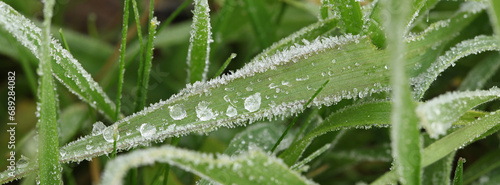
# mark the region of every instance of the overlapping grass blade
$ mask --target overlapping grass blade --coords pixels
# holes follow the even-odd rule
[[[423,169],[422,184],[431,184],[450,185],[450,178],[452,169],[452,165],[454,161],[455,153],[457,152],[452,152],[452,153],[430,165],[424,168]],[[425,145],[426,145],[430,144],[436,140],[429,137],[429,136],[424,134],[424,141]]]
[[[326,20],[328,17],[329,8],[331,8],[335,15],[340,15],[340,20],[342,24],[341,28],[345,29],[345,33],[358,34],[362,31],[364,22],[362,18],[363,18],[363,14],[360,7],[359,1],[353,0],[322,0],[321,13],[321,17]]]
[[[481,118],[479,118],[471,124],[458,129],[452,133],[442,138],[431,144],[423,150],[422,155],[422,167],[426,167],[453,152],[468,145],[469,144],[475,141],[483,138],[496,132],[500,130],[500,111],[496,111],[488,114]],[[390,171],[385,174],[371,184],[375,185],[380,184],[386,184],[397,181],[397,177],[395,171]]]
[[[61,173],[62,169],[59,160],[59,145],[57,117],[58,106],[58,102],[53,79],[52,74],[51,50],[50,46],[51,40],[50,33],[51,21],[53,13],[53,9],[55,2],[54,0],[45,0],[43,9],[44,15],[43,28],[41,38],[41,48],[39,52],[40,59],[38,73],[40,77],[38,102],[37,106],[39,117],[37,125],[38,127],[38,159],[37,159],[39,166],[38,175],[41,184],[62,184]]]
[[[194,0],[195,6],[194,14],[191,33],[190,44],[187,59],[189,70],[188,68],[189,83],[195,83],[196,81],[200,81],[204,82],[207,78],[208,68],[209,63],[210,45],[212,41],[211,34],[210,18],[209,11],[210,11],[207,0]]]
[[[489,5],[491,6],[488,6],[489,18],[496,36],[498,42],[500,43],[500,2],[493,0],[489,0]]]
[[[114,120],[119,120],[119,113],[121,109],[121,101],[122,93],[123,81],[125,70],[125,60],[126,52],[127,36],[129,12],[129,8],[130,0],[124,0],[124,8],[122,28],[122,36],[120,49],[119,70],[117,87],[116,106],[115,111],[116,109],[116,113],[114,117]]]
[[[491,171],[500,167],[500,149],[496,149],[492,151],[490,151],[480,158],[473,163],[468,166],[467,169],[463,175],[463,183],[466,184],[470,184],[481,177],[481,176],[486,174]]]
[[[463,164],[464,164],[466,160],[465,159],[460,157],[457,163],[457,167],[456,168],[454,177],[453,181],[453,185],[463,185]]]
[[[500,69],[500,55],[497,53],[491,55],[484,59],[480,62],[471,70],[469,72],[460,85],[459,90],[463,91],[467,90],[471,90],[482,89],[485,85],[488,80]]]
[[[436,79],[439,74],[451,66],[454,66],[456,61],[464,57],[468,56],[472,54],[477,54],[486,51],[500,50],[498,43],[495,37],[491,36],[478,36],[473,39],[465,40],[458,44],[454,47],[449,50],[443,55],[438,58],[437,61],[431,64],[427,71],[420,74],[415,78],[411,79],[412,81],[412,85],[414,85],[415,95],[421,98],[425,92],[430,86],[434,80],[427,80],[430,79]]]
[[[133,152],[129,154],[123,155],[108,163],[105,169],[102,184],[110,184],[108,185],[123,184],[122,179],[129,168],[137,167],[143,165],[151,164],[155,162],[165,162],[196,174],[200,176],[221,184],[316,184],[311,181],[306,179],[296,172],[290,169],[278,159],[268,155],[259,150],[256,150],[231,157],[226,155],[220,155],[216,158],[210,155],[165,146],[160,148],[152,148]]]
[[[284,129],[279,125],[265,122],[263,123],[256,123],[248,127],[242,132],[236,135],[231,141],[228,146],[225,150],[223,154],[230,156],[235,156],[254,150],[258,148],[263,151],[269,152],[272,147],[274,142],[279,138]],[[203,179],[198,182],[199,185],[203,185],[214,184],[209,180]]]
[[[388,82],[390,76],[385,63],[388,57],[387,50],[378,50],[371,43],[367,36],[346,36],[319,38],[304,45],[298,45],[272,55],[255,60],[233,74],[225,75],[204,83],[199,82],[187,87],[178,94],[165,101],[161,101],[112,125],[110,130],[116,128],[119,135],[117,146],[119,150],[125,150],[154,141],[161,141],[168,137],[178,136],[195,132],[208,132],[223,126],[230,127],[267,118],[271,119],[295,114],[303,111],[303,106],[321,84],[330,78],[330,82],[313,101],[311,106],[330,105],[344,99],[363,98],[377,92],[385,92],[391,89]],[[408,52],[405,56],[408,60],[406,66],[413,78],[419,74],[414,68],[415,64],[426,63],[433,56],[421,55],[420,51],[431,51],[436,44],[442,44],[444,40],[453,38],[453,34],[459,31],[477,16],[477,9],[469,12],[465,9],[459,14],[450,20],[450,25],[442,26],[438,29],[434,26],[419,36],[431,39],[408,40]],[[113,144],[105,139],[110,136],[99,134],[89,135],[69,144],[61,149],[61,158],[62,162],[79,161],[112,152]],[[155,132],[141,132],[143,125]],[[21,177],[17,175],[13,177],[3,177],[2,181]],[[86,147],[90,142],[94,144],[90,150]],[[440,42],[432,39],[440,35]],[[15,174],[24,174],[25,169]]]
[[[391,97],[393,101],[391,115],[391,132],[390,130],[392,154],[394,161],[394,166],[399,177],[399,181],[403,184],[412,185],[421,185],[421,153],[420,132],[418,122],[419,122],[415,112],[415,104],[412,97],[409,85],[408,75],[405,68],[405,59],[401,53],[406,53],[407,46],[403,39],[407,32],[405,25],[411,5],[415,1],[382,0],[382,11],[390,12],[383,15],[390,18],[383,21],[387,34],[387,48],[390,56],[388,61],[388,65],[391,69],[391,73],[390,83],[393,89]]]
[[[115,105],[107,96],[96,82],[92,78],[89,73],[85,71],[79,63],[72,56],[69,52],[62,48],[58,41],[52,40],[50,45],[52,56],[52,72],[55,78],[59,80],[63,84],[72,92],[84,101],[89,103],[94,108],[99,111],[111,120],[114,120],[115,110]],[[41,29],[37,27],[30,21],[3,2],[0,2],[0,27],[6,30],[11,34],[34,54],[37,58],[41,58],[39,52],[41,45]]]
[[[500,95],[500,90],[497,88],[493,88],[488,90],[447,93],[418,106],[416,110],[423,126],[430,135],[431,137],[436,138],[440,135],[446,134],[446,132],[457,119],[467,111],[479,105],[498,98]]]

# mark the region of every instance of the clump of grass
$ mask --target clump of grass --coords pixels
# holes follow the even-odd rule
[[[84,165],[63,165],[72,162],[92,161],[93,183],[122,184],[128,171],[131,184],[295,184],[350,184],[362,181],[374,184],[470,184],[488,179],[493,185],[500,182],[496,176],[500,168],[496,148],[500,123],[498,99],[500,92],[495,86],[498,75],[499,43],[498,3],[494,1],[454,2],[431,0],[359,2],[355,0],[322,0],[320,4],[303,1],[226,0],[221,1],[193,0],[192,20],[172,22],[191,1],[186,1],[162,24],[154,17],[155,1],[149,1],[148,11],[140,11],[140,2],[125,0],[120,41],[120,53],[101,40],[69,31],[59,32],[65,47],[50,38],[51,0],[45,4],[43,30],[13,8],[21,5],[0,2],[0,45],[19,44],[25,47],[0,47],[0,53],[19,63],[23,70],[20,76],[30,79],[28,83],[18,83],[26,89],[19,88],[19,98],[36,97],[39,101],[38,133],[26,134],[16,151],[24,156],[39,156],[32,160],[22,157],[14,171],[6,170],[0,174],[0,182],[6,183],[20,178],[27,184],[35,182],[31,175],[37,175],[40,183],[55,184],[60,182],[75,184],[80,177],[72,171],[85,169]],[[38,66],[40,71],[38,93],[34,94],[32,67]],[[121,54],[112,68],[100,63],[114,57],[113,52]],[[38,138],[38,154],[28,149],[33,136]],[[94,80],[93,74],[103,70],[101,80]],[[136,35],[128,27],[129,22],[135,22]],[[483,147],[481,154],[469,152],[476,147]],[[136,20],[128,20],[130,7]],[[471,162],[465,163],[461,156],[469,156]],[[62,85],[57,87],[51,78],[57,79]],[[141,14],[148,18],[141,23]],[[485,29],[470,29],[482,25]],[[20,107],[22,113],[30,112]],[[147,28],[147,36],[141,35]]]

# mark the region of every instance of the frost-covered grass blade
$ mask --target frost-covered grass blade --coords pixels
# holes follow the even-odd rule
[[[211,34],[210,18],[209,11],[210,11],[207,0],[194,0],[195,7],[191,33],[190,44],[187,59],[189,70],[188,68],[189,83],[194,83],[197,81],[205,81],[207,78],[208,67],[209,63],[210,43],[213,42],[211,37],[212,33]]]
[[[440,135],[444,135],[454,122],[463,114],[467,111],[479,105],[498,98],[500,95],[500,90],[497,88],[493,88],[489,90],[479,91],[455,92],[446,94],[438,97],[419,105],[416,110],[417,113],[420,118],[422,124],[431,137],[436,138]]]
[[[94,108],[98,110],[108,118],[114,121],[115,109],[115,105],[107,96],[99,85],[95,82],[87,71],[85,71],[77,60],[55,40],[51,40],[52,70],[53,76],[63,84],[72,92],[84,101],[88,103]],[[39,59],[42,59],[39,52],[41,48],[41,37],[42,33],[41,29],[37,27],[29,20],[3,2],[0,2],[0,27],[11,34],[23,45],[27,48]]]
[[[289,169],[282,161],[266,154],[259,150],[255,150],[231,157],[226,155],[220,155],[215,158],[211,155],[204,154],[170,147],[163,147],[159,148],[152,148],[133,152],[129,154],[120,156],[108,163],[104,172],[102,184],[114,185],[123,183],[122,179],[128,169],[143,165],[153,164],[155,162],[160,162],[169,163],[190,172],[211,180],[220,184],[316,184],[294,171]]]

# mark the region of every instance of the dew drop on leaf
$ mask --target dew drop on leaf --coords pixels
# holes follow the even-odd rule
[[[260,108],[261,102],[261,96],[258,92],[246,98],[244,104],[245,109],[251,112],[255,112],[256,111]]]
[[[156,132],[157,130],[155,126],[147,123],[143,123],[140,127],[139,130],[141,134],[141,136],[147,139],[151,138]]]
[[[186,111],[183,105],[181,104],[175,104],[177,105],[169,106],[170,112],[170,116],[175,120],[180,120],[186,117],[187,116]]]
[[[229,105],[226,111],[226,115],[230,117],[233,117],[237,115],[237,111],[233,106]]]
[[[19,168],[25,168],[27,165],[28,167],[29,159],[23,155],[21,155],[21,157],[16,163],[16,167]]]
[[[120,139],[119,138],[119,134],[117,128],[116,130],[114,125],[112,125],[107,127],[106,127],[102,133],[103,134],[103,138],[108,142],[113,143],[114,141],[114,135],[116,131],[116,140]]]
[[[103,131],[106,127],[103,123],[99,121],[100,122],[95,122],[97,123],[93,124],[92,135],[94,136],[99,135],[103,133]]]
[[[203,101],[201,102],[200,102],[196,108],[196,112],[197,116],[201,121],[205,121],[213,119],[215,119],[216,115],[212,110],[212,109],[208,107],[210,103]]]

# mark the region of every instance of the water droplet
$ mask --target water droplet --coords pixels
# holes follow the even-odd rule
[[[103,123],[99,121],[100,122],[95,122],[97,123],[93,124],[92,135],[94,136],[102,134],[103,131],[106,127]]]
[[[202,121],[206,121],[208,120],[215,119],[216,115],[212,110],[212,109],[208,107],[210,103],[203,101],[197,105],[196,110],[197,117]]]
[[[108,142],[113,143],[114,141],[114,136],[116,132],[116,140],[120,139],[119,138],[119,134],[116,126],[112,125],[107,127],[106,127],[102,133],[103,134],[103,138]]]
[[[245,109],[251,112],[255,112],[256,111],[260,108],[261,102],[261,98],[260,93],[256,93],[246,98],[244,104]]]
[[[246,87],[245,89],[248,91],[253,91],[253,88],[251,87]]]
[[[157,130],[155,126],[147,123],[143,123],[140,127],[139,131],[140,131],[142,137],[147,138],[145,139],[150,139],[156,132]]]
[[[92,145],[88,144],[87,143],[86,148],[88,150],[90,150],[94,147]]]
[[[230,117],[233,117],[237,115],[237,111],[233,106],[229,105],[226,111],[226,115]]]
[[[169,106],[170,112],[170,116],[175,120],[180,120],[186,117],[187,116],[186,111],[183,105],[181,104],[175,104],[177,105]]]
[[[21,157],[16,163],[16,167],[19,168],[24,168],[28,166],[29,162],[29,158],[28,158],[23,155],[21,155]]]

